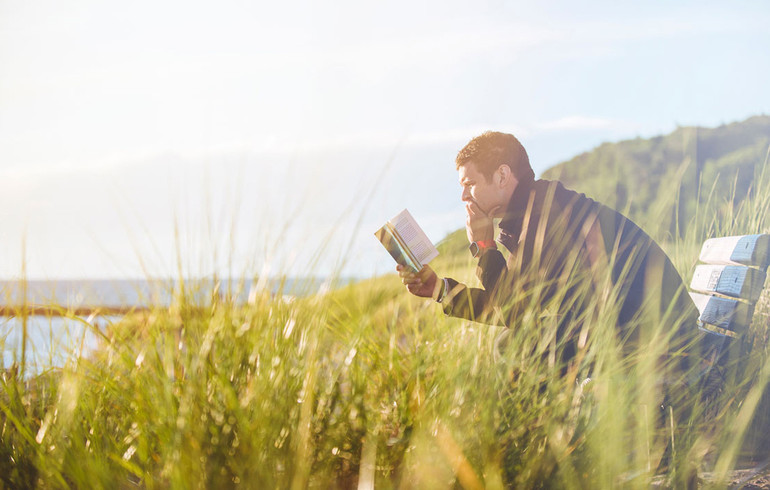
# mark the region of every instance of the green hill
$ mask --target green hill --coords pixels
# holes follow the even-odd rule
[[[568,187],[622,211],[644,226],[658,228],[649,231],[661,238],[660,233],[675,234],[678,219],[680,236],[684,233],[697,208],[711,198],[721,202],[731,199],[736,204],[750,194],[756,174],[764,168],[770,142],[770,116],[755,116],[744,121],[720,126],[716,128],[682,127],[667,135],[646,139],[639,138],[615,143],[607,143],[544,171],[543,178],[560,180]],[[666,214],[661,215],[660,211],[667,208]]]
[[[625,213],[665,246],[676,235],[683,237],[690,227],[698,210],[713,214],[717,235],[730,225],[719,226],[719,221],[727,218],[725,211],[738,207],[747,197],[752,196],[759,175],[767,165],[770,146],[770,116],[755,116],[743,121],[725,125],[715,128],[681,127],[669,134],[646,139],[640,138],[613,143],[606,143],[546,170],[542,178],[562,181],[566,186]],[[464,229],[459,229],[446,237],[438,246],[444,260],[456,266],[464,262],[467,245]],[[709,231],[699,230],[698,235]],[[711,218],[700,221],[711,222]]]
[[[759,187],[770,185],[770,169],[766,170],[770,148],[770,116],[755,116],[746,120],[714,128],[682,127],[669,134],[646,139],[640,138],[613,143],[606,143],[546,170],[542,178],[562,181],[565,186],[621,211],[632,219],[662,245],[684,277],[690,277],[702,242],[708,237],[766,232],[765,216],[756,215],[753,209],[764,209],[762,201],[770,200],[770,195],[754,191]],[[443,275],[449,275],[470,284],[475,284],[475,266],[468,253],[465,229],[461,228],[446,236],[438,245],[441,256],[431,265]]]

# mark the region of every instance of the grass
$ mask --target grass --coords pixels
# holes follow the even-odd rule
[[[768,430],[766,388],[770,378],[767,359],[768,313],[764,297],[751,331],[735,344],[726,384],[714,403],[703,405],[697,392],[687,394],[692,403],[683,413],[659,409],[663,389],[658,383],[664,371],[653,343],[623,356],[614,329],[613,302],[592,302],[592,332],[581,350],[580,364],[565,374],[548,354],[557,323],[535,304],[523,309],[515,336],[500,328],[445,317],[436,305],[408,296],[395,275],[389,275],[290,301],[266,292],[251,297],[249,304],[235,304],[215,296],[205,301],[192,294],[196,284],[187,283],[170,307],[129,316],[109,329],[100,349],[93,355],[72,357],[66,365],[27,379],[17,370],[5,370],[0,381],[0,486],[8,488],[232,488],[441,488],[461,486],[465,488],[542,487],[577,488],[648,487],[658,473],[674,486],[685,484],[692,468],[711,473],[714,485],[724,485],[733,467],[769,446],[760,434]],[[770,185],[766,174],[757,177],[757,190],[736,209],[732,200],[704,199],[699,221],[682,240],[660,238],[684,275],[695,265],[698,245],[708,236],[770,232]],[[466,256],[452,253],[458,241],[446,240],[435,269],[470,282],[473,270]]]

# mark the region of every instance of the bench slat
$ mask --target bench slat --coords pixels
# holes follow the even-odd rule
[[[699,321],[707,325],[712,325],[721,329],[737,333],[741,333],[747,330],[751,322],[753,314],[753,306],[733,299],[712,296],[691,292],[690,295],[694,302],[700,313]]]
[[[749,235],[714,238],[706,240],[701,248],[700,261],[705,263],[727,265],[746,265],[766,269],[770,263],[770,234]]]
[[[746,300],[755,303],[761,295],[766,277],[765,271],[744,266],[722,265],[698,265],[695,270],[690,286],[691,290],[710,293],[716,293]]]

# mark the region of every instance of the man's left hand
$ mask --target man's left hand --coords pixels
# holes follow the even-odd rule
[[[397,265],[396,269],[401,277],[403,283],[407,288],[409,292],[416,296],[427,298],[433,297],[435,300],[440,288],[441,282],[435,272],[427,265],[423,266],[422,271],[415,272],[410,268],[405,267],[401,265]]]

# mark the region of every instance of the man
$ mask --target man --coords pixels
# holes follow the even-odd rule
[[[563,368],[567,370],[584,344],[597,315],[615,315],[618,342],[626,354],[651,346],[660,350],[662,358],[673,359],[687,370],[687,350],[696,342],[698,313],[681,278],[667,256],[651,238],[625,216],[554,181],[535,180],[526,151],[513,135],[488,131],[470,141],[458,154],[456,164],[467,214],[466,229],[471,252],[478,261],[477,275],[483,287],[469,287],[450,278],[441,278],[427,265],[417,274],[399,266],[398,271],[409,292],[419,297],[432,298],[442,304],[445,313],[452,316],[509,327],[514,335],[523,315],[534,312],[544,319],[549,313],[558,323],[553,343]],[[496,243],[494,220],[500,218],[498,242],[509,252],[507,260]]]

